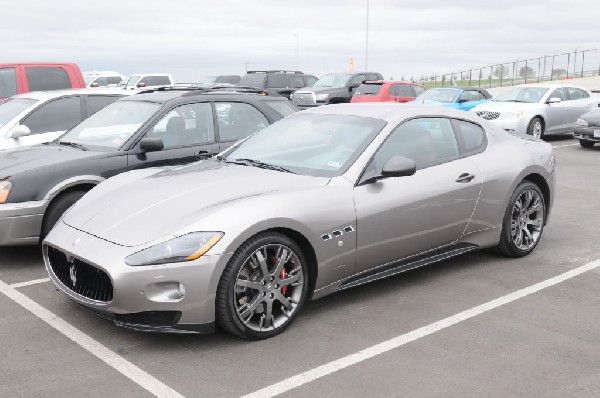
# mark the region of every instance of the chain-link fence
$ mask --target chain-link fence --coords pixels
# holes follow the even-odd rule
[[[566,53],[545,55],[537,58],[519,59],[509,62],[502,63],[443,74],[436,74],[424,75],[420,77],[420,83],[428,87],[467,86],[473,86],[485,88],[498,87],[527,83],[537,83],[546,81],[570,79],[600,75],[600,49],[584,49]]]

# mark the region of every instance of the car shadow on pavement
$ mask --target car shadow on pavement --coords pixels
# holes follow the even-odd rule
[[[36,263],[43,266],[41,247],[42,246],[39,245],[35,246],[26,246],[4,247],[0,247],[0,270],[8,268],[18,268],[29,264]]]

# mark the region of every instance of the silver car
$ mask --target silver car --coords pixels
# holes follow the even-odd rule
[[[490,101],[474,107],[471,111],[483,118],[492,122],[505,130],[531,135],[537,138],[541,138],[548,134],[572,133],[579,116],[597,107],[600,101],[600,97],[594,96],[590,91],[578,86],[566,84],[530,84],[515,87],[504,92],[494,98]]]
[[[550,145],[534,138],[512,135],[471,114],[447,108],[371,103],[324,106],[289,116],[242,141],[214,158],[181,167],[148,169],[124,173],[99,184],[71,208],[43,242],[43,256],[50,278],[69,298],[122,326],[138,330],[211,332],[216,322],[229,332],[247,339],[272,337],[290,325],[307,299],[316,299],[335,292],[478,249],[494,247],[507,256],[520,257],[529,254],[538,244],[552,207],[554,187],[554,159]]]

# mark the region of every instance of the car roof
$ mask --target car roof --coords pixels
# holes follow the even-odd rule
[[[408,84],[421,85],[421,84],[409,81],[386,80],[384,80],[386,79],[382,80],[367,80],[362,83],[367,84]]]
[[[200,89],[174,89],[165,91],[157,90],[149,90],[137,93],[121,100],[142,101],[161,103],[165,103],[171,100],[180,98],[184,100],[196,97],[200,97],[204,100],[208,101],[216,99],[253,99],[267,98],[270,100],[287,100],[286,98],[278,95],[268,95],[252,92],[248,93],[232,91],[204,91]]]
[[[578,85],[565,83],[535,83],[531,84],[522,84],[515,87],[535,87],[553,89],[551,88],[571,87],[581,89],[588,91],[585,88]]]
[[[107,88],[78,88],[76,89],[68,89],[44,91],[34,91],[15,95],[10,98],[26,98],[40,100],[45,100],[59,97],[67,95],[76,95],[81,94],[92,95],[104,95],[115,96],[115,95],[128,96],[134,93],[125,91],[127,90]]]

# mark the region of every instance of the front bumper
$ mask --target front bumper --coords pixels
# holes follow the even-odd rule
[[[143,331],[208,333],[214,331],[216,290],[222,271],[232,255],[205,255],[194,261],[150,266],[130,266],[124,263],[124,259],[142,248],[120,246],[73,228],[61,222],[55,227],[44,241],[43,252],[44,262],[49,275],[56,287],[74,301],[97,314],[114,321],[117,326]],[[107,302],[94,300],[77,293],[61,281],[51,267],[48,252],[49,246],[61,251],[69,258],[74,258],[105,272],[112,282],[112,299]],[[173,294],[173,287],[183,284],[185,293],[181,296]]]
[[[592,126],[588,127],[576,126],[574,130],[574,138],[580,140],[588,141],[598,143],[600,143],[600,137],[594,137],[594,131],[600,131],[600,126],[595,126],[597,127]]]
[[[38,243],[39,241],[44,213],[48,205],[48,201],[37,201],[17,203],[8,203],[0,204],[0,246],[25,245],[33,245]]]
[[[507,131],[519,133],[526,134],[529,121],[525,118],[513,119],[507,119],[499,118],[493,119],[488,121],[502,128]]]

